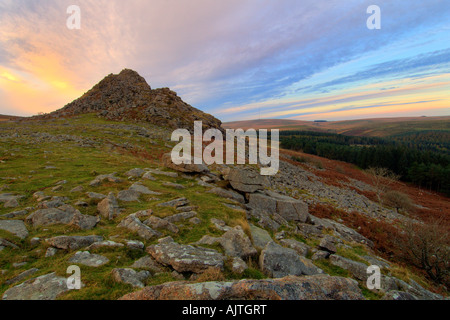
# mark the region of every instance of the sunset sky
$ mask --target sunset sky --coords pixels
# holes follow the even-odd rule
[[[336,120],[381,117],[450,115],[450,0],[444,0],[225,0],[68,0],[0,0],[0,114],[27,116],[56,110],[77,98],[110,73],[118,73],[125,68],[131,68],[140,73],[153,88],[170,87],[186,102],[225,121],[273,118],[308,120]],[[373,4],[381,7],[381,30],[369,30],[366,25],[368,6]],[[77,4],[81,10],[81,30],[71,30],[66,27],[67,7]]]

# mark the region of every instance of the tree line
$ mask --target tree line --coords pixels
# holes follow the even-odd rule
[[[450,196],[450,131],[427,131],[408,133],[385,138],[349,136],[331,133],[302,131],[280,131],[280,138],[281,148],[298,151],[323,157],[330,159],[344,161],[354,164],[363,169],[374,167],[381,167],[386,168],[397,174],[402,181],[411,182],[421,187],[440,192]]]

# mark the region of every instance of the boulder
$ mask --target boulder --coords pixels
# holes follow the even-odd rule
[[[34,226],[46,226],[59,224],[72,225],[77,226],[83,230],[89,230],[95,227],[100,220],[100,218],[95,216],[83,215],[76,209],[68,205],[64,205],[57,208],[43,209],[38,210],[34,212],[27,217],[26,222],[31,224]]]
[[[245,280],[229,282],[213,282],[197,283],[175,282],[167,283],[155,286],[146,287],[142,290],[125,295],[121,300],[254,300],[364,300],[364,297],[355,280],[341,277],[334,277],[327,275],[300,276],[290,276],[279,279],[249,280]]]
[[[268,182],[267,178],[261,175],[253,169],[249,167],[244,168],[232,168],[227,176],[227,178],[231,184],[232,188],[238,191],[247,193],[251,193],[255,192],[259,190],[263,190],[265,186],[268,186]]]
[[[234,257],[232,261],[232,272],[233,272],[237,274],[243,274],[248,267],[244,260],[238,257]]]
[[[252,236],[254,248],[261,250],[270,242],[273,241],[273,240],[270,235],[267,231],[263,229],[250,224],[250,231]]]
[[[89,197],[87,198],[93,199],[102,200],[106,198],[107,196],[103,194],[92,192],[88,192],[85,194]]]
[[[185,164],[183,163],[179,165],[178,165],[172,162],[171,153],[167,153],[163,155],[161,160],[163,165],[168,168],[181,172],[186,173],[208,173],[209,171],[208,167],[203,163],[199,164],[195,164],[193,157],[191,160],[191,164]]]
[[[123,190],[119,192],[118,193],[117,198],[121,201],[128,202],[132,202],[139,201],[139,199],[141,195],[142,194],[134,190],[129,189],[127,190]]]
[[[40,270],[36,268],[32,268],[21,273],[17,276],[13,278],[6,281],[5,282],[6,285],[11,285],[22,281],[38,271]]]
[[[181,221],[190,219],[196,216],[197,216],[197,212],[193,211],[189,212],[184,212],[172,215],[164,218],[164,220],[169,221],[167,222],[174,223],[179,222]]]
[[[159,218],[154,216],[152,216],[142,223],[154,229],[163,229],[171,232],[176,234],[179,232],[179,228],[177,226],[170,222],[164,219]]]
[[[4,247],[2,248],[8,247],[14,249],[19,249],[19,247],[13,243],[12,243],[9,241],[5,239],[1,238],[0,239],[0,247]]]
[[[91,181],[89,185],[92,187],[96,187],[99,186],[106,181],[114,183],[121,183],[122,181],[123,180],[115,176],[116,173],[112,173],[110,174],[105,174],[97,176],[93,181]]]
[[[6,214],[0,215],[0,217],[9,219],[13,219],[17,217],[21,217],[27,215],[30,209],[32,208],[25,208],[27,209],[16,211],[14,211]]]
[[[172,207],[176,208],[188,205],[189,203],[189,201],[185,198],[179,198],[167,202],[161,203],[156,206],[161,207]]]
[[[161,193],[149,190],[146,186],[143,185],[138,183],[135,183],[131,186],[130,186],[129,190],[137,192],[141,194],[150,195],[161,195]]]
[[[116,268],[112,270],[111,274],[113,279],[117,282],[131,285],[136,288],[142,288],[145,286],[142,282],[152,275],[148,271],[144,271],[136,272],[135,270],[128,268]]]
[[[67,279],[64,277],[58,277],[55,273],[51,273],[39,277],[28,280],[21,284],[7,290],[5,292],[3,295],[3,300],[54,300],[60,295],[68,291],[67,283]]]
[[[144,224],[137,218],[135,214],[132,214],[127,217],[121,221],[118,227],[122,227],[127,229],[138,234],[141,237],[146,240],[150,240],[154,238],[160,237],[163,235],[159,232],[154,230],[148,226]]]
[[[148,174],[162,175],[175,178],[178,177],[178,173],[174,172],[169,172],[163,171],[156,169],[147,169],[149,170],[145,173]]]
[[[109,241],[105,241],[95,242],[85,249],[88,251],[104,248],[110,248],[115,249],[124,247],[124,244],[108,240]]]
[[[105,219],[112,220],[116,218],[121,213],[121,209],[119,207],[117,200],[112,192],[110,193],[109,193],[108,197],[99,202],[97,206],[97,209],[101,216],[105,218]]]
[[[9,232],[22,239],[25,239],[28,235],[29,234],[27,229],[23,221],[19,220],[0,220],[0,230],[3,230]]]
[[[219,242],[224,249],[226,255],[233,257],[238,257],[242,259],[246,260],[257,255],[257,250],[253,246],[250,240],[243,230],[240,226],[238,226],[228,231],[220,238]]]
[[[355,278],[362,281],[366,281],[368,277],[367,271],[368,265],[339,256],[340,255],[332,254],[334,255],[330,255],[329,259],[331,263],[332,264],[339,267],[349,271]]]
[[[170,266],[178,272],[185,272],[202,273],[209,268],[214,268],[223,269],[224,258],[218,251],[211,249],[195,247],[188,245],[182,245],[177,243],[170,237],[165,237],[167,238],[160,239],[158,244],[147,247],[147,252],[158,262],[166,266]]]
[[[287,221],[293,221],[303,223],[307,221],[309,217],[308,207],[303,201],[299,200],[286,196],[281,195],[271,192],[270,195],[259,193],[249,194],[249,200],[248,207],[254,210],[265,212],[272,214],[276,213],[280,216]]]
[[[75,255],[71,257],[68,261],[68,262],[76,264],[80,264],[91,267],[99,267],[109,263],[109,259],[103,256],[96,254],[90,254],[90,252],[86,251],[80,251],[75,253]]]
[[[272,241],[268,243],[261,253],[259,261],[260,267],[269,277],[280,278],[290,275],[311,275],[323,273],[323,271],[315,266],[309,259],[299,256],[295,250],[289,248],[285,248]]]
[[[84,247],[87,247],[97,242],[101,242],[104,240],[102,236],[88,235],[90,236],[59,236],[48,239],[46,241],[49,245],[55,248],[59,249],[72,251],[73,250],[77,250]]]
[[[166,187],[173,188],[179,190],[185,189],[186,187],[180,184],[175,183],[171,182],[163,182],[162,185]]]
[[[325,236],[321,241],[319,245],[319,248],[323,250],[327,251],[332,254],[336,253],[337,251],[336,247],[335,246],[336,239],[333,237],[329,236]]]
[[[311,247],[307,245],[306,244],[293,239],[283,239],[279,242],[283,245],[295,250],[300,256],[306,257],[310,251],[311,249]]]
[[[151,257],[152,256],[147,255],[139,259],[133,263],[130,267],[131,268],[138,269],[142,269],[150,271],[154,273],[160,273],[164,271],[162,266]]]
[[[227,190],[219,187],[216,187],[212,189],[206,192],[208,193],[212,193],[224,198],[225,198],[244,204],[245,202],[244,196],[237,192],[231,190]]]
[[[135,168],[126,172],[125,175],[131,177],[135,177],[137,178],[142,177],[142,176],[145,172],[146,171],[140,168]]]

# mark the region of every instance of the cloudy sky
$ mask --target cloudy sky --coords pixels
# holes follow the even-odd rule
[[[56,110],[78,97],[110,73],[118,73],[125,67],[139,72],[153,88],[169,87],[190,104],[214,115],[224,121],[270,118],[309,120],[321,119],[334,120],[378,117],[450,115],[450,0],[444,0],[201,0],[68,0],[0,0],[0,114],[28,115]],[[369,30],[365,24],[369,16],[366,9],[374,3],[381,8],[381,30]],[[81,30],[67,29],[67,9],[72,4],[81,8]]]

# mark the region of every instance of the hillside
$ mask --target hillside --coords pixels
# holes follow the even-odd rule
[[[204,128],[219,128],[221,124],[220,120],[193,107],[184,102],[175,92],[167,88],[155,89],[151,89],[146,80],[135,71],[128,69],[124,69],[117,75],[111,74],[106,77],[81,97],[63,107],[63,108],[46,115],[33,117],[36,119],[48,119],[66,117],[83,114],[95,113],[101,117],[110,120],[126,120],[143,122],[147,122],[171,128],[186,128],[192,130],[194,121],[202,121]]]
[[[3,121],[13,121],[18,120],[23,118],[18,116],[2,115],[0,113],[0,122]]]
[[[449,198],[362,171],[347,163],[329,160],[293,151],[281,150],[280,171],[274,176],[261,176],[256,165],[173,165],[168,154],[175,144],[169,140],[174,125],[192,126],[195,117],[209,117],[200,112],[190,118],[172,116],[165,123],[160,116],[135,119],[126,104],[130,101],[143,101],[139,110],[171,110],[167,103],[151,106],[152,96],[161,94],[151,89],[133,72],[125,71],[121,75],[108,77],[79,99],[52,114],[20,121],[0,123],[0,294],[3,300],[34,299],[91,300],[110,299],[139,300],[191,299],[232,300],[342,300],[386,299],[390,300],[441,299],[447,296],[448,277],[445,273],[448,264]],[[442,259],[433,261],[433,269],[425,269],[408,254],[408,248],[421,249],[418,239],[430,241]],[[367,268],[373,264],[380,268],[381,289],[369,289]],[[69,266],[79,266],[81,288],[71,290],[66,286]],[[107,83],[122,93],[105,102]],[[140,84],[145,88],[140,91],[133,91]],[[220,123],[212,119],[210,125]]]
[[[263,129],[298,130],[311,131],[328,132],[353,136],[378,137],[384,137],[401,134],[431,130],[441,130],[450,131],[450,116],[444,116],[440,117],[382,118],[341,121],[319,122],[291,120],[273,119],[229,122],[222,124],[223,128],[237,129],[241,128],[246,129],[252,128],[257,129]]]

